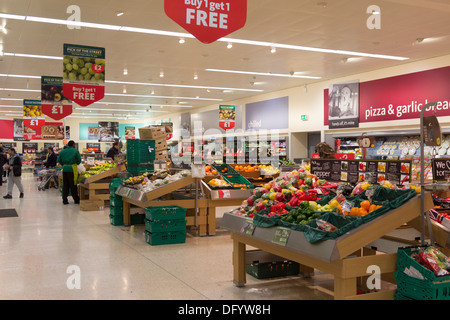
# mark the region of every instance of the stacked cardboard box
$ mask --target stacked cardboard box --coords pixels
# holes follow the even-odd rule
[[[150,126],[144,127],[139,129],[140,139],[145,140],[155,140],[155,149],[156,153],[155,160],[169,160],[169,155],[166,137],[167,135],[166,130],[166,126]]]

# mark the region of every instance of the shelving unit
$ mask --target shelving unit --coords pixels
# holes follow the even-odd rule
[[[315,269],[334,275],[334,299],[339,300],[394,299],[395,290],[386,290],[357,295],[357,283],[359,278],[368,276],[367,270],[369,266],[377,265],[380,269],[384,279],[395,284],[393,273],[396,269],[397,255],[396,250],[380,253],[370,249],[370,244],[384,237],[389,233],[420,217],[420,209],[421,197],[417,196],[398,208],[394,209],[379,217],[350,231],[337,239],[311,243],[307,241],[302,232],[280,227],[262,228],[254,225],[251,219],[227,213],[223,217],[221,226],[229,230],[233,241],[233,280],[236,286],[244,286],[246,281],[246,249],[247,245],[301,264],[301,270],[311,272]],[[428,210],[434,206],[430,193],[425,193],[425,209]],[[284,243],[276,241],[275,234],[283,231],[287,237]]]

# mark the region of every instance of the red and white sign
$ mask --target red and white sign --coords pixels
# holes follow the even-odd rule
[[[68,83],[63,83],[63,89],[64,95],[74,102],[83,107],[88,106],[104,98],[105,94],[105,86],[93,85],[80,84]]]
[[[220,0],[216,1],[204,0],[164,0],[164,6],[167,16],[173,20],[203,43],[209,44],[238,30],[245,26],[247,15],[247,0]]]
[[[24,118],[23,121],[24,126],[29,128],[33,130],[36,130],[40,128],[45,125],[45,118]]]
[[[355,159],[355,154],[353,153],[335,153],[335,159]],[[318,153],[313,153],[312,158],[314,159],[318,159],[320,158]]]
[[[432,110],[426,112],[425,115],[432,115],[435,110],[438,117],[450,115],[450,66],[441,68],[408,74],[387,78],[360,83],[359,92],[359,122],[362,123],[399,120],[412,119],[416,119],[420,118],[422,107],[428,103],[437,102],[437,106]],[[328,125],[328,116],[329,112],[328,97],[328,89],[324,91],[324,124]]]
[[[61,120],[66,117],[73,113],[73,109],[72,105],[61,105],[55,104],[57,105],[49,104],[42,104],[41,107],[42,113],[55,120]]]

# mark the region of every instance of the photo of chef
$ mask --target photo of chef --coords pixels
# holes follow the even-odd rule
[[[330,127],[334,128],[357,127],[359,124],[359,82],[352,82],[350,83],[334,84],[329,87],[329,98],[328,102],[329,108],[329,115]]]

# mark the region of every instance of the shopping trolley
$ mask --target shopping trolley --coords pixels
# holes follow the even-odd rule
[[[54,169],[43,169],[45,170],[40,170],[38,173],[39,176],[41,181],[40,182],[38,188],[39,191],[44,191],[46,188],[46,186],[51,187],[58,188],[58,170]]]

